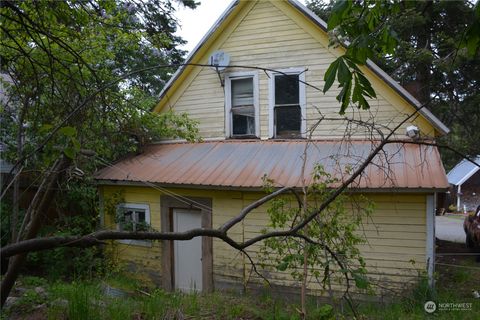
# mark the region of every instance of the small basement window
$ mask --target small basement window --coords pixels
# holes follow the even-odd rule
[[[122,231],[131,231],[135,232],[140,231],[146,231],[150,230],[150,215],[149,206],[144,204],[125,203],[118,205],[117,210],[116,222],[117,224],[117,230]],[[151,245],[151,242],[148,240],[119,240],[119,242],[128,244],[145,245]]]
[[[272,110],[270,115],[273,119],[271,126],[271,135],[275,138],[300,138],[304,136],[305,128],[305,93],[304,74],[296,72],[285,72],[285,74],[282,73],[272,74],[271,79],[271,108]]]
[[[234,73],[236,74],[231,74],[226,77],[226,117],[227,135],[234,138],[252,138],[258,136],[258,128],[259,124],[258,117],[258,83],[256,74],[248,73]]]

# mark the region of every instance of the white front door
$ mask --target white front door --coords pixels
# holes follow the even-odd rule
[[[202,291],[202,237],[197,237],[187,241],[174,241],[174,278],[175,288],[184,292]],[[174,232],[182,232],[197,228],[201,228],[201,216],[200,211],[196,210],[182,209],[173,209],[173,228]]]

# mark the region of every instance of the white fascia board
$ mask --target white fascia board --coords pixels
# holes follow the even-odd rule
[[[463,185],[464,181],[465,182],[479,170],[480,170],[480,168],[478,167],[474,167],[470,172],[465,175],[464,176],[458,183],[457,185]]]

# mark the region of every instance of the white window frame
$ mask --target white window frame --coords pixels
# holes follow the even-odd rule
[[[280,69],[275,72],[268,72],[269,78],[269,85],[268,83],[269,91],[269,138],[276,138],[275,133],[274,111],[275,103],[275,76],[280,75],[299,75],[299,103],[301,110],[301,119],[300,134],[302,138],[306,138],[306,92],[305,79],[306,67],[295,67],[297,68]]]
[[[151,225],[150,213],[150,209],[148,204],[134,203],[122,203],[117,205],[117,213],[121,210],[125,209],[129,209],[136,210],[134,209],[144,210],[145,212],[145,222],[149,225]],[[133,240],[128,239],[124,240],[116,240],[120,243],[130,245],[134,245],[151,247],[152,245],[151,241],[149,240]],[[121,224],[117,223],[116,227],[119,232],[120,230],[120,225]]]
[[[229,73],[225,75],[225,132],[227,138],[237,138],[241,139],[241,137],[234,137],[232,127],[233,129],[233,119],[231,111],[232,107],[231,90],[232,89],[231,84],[232,78],[233,80],[240,79],[253,78],[253,98],[254,102],[255,122],[255,137],[260,137],[260,130],[259,97],[259,87],[258,72],[254,71],[247,71],[243,72],[235,72]]]

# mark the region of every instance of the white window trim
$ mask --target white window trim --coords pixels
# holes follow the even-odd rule
[[[150,213],[150,209],[148,204],[134,203],[122,203],[118,205],[117,206],[117,212],[121,209],[136,209],[145,210],[145,222],[149,225],[151,225]],[[149,240],[116,240],[120,243],[129,245],[133,245],[151,247],[152,245],[151,241]],[[120,226],[117,222],[117,230],[121,231],[120,230]]]
[[[268,85],[269,91],[269,109],[268,113],[269,117],[269,138],[275,138],[274,117],[275,90],[275,76],[284,74],[291,75],[299,74],[299,103],[301,110],[301,124],[300,133],[302,138],[306,138],[306,93],[305,78],[306,68],[302,67],[298,68],[279,69],[277,72],[268,71],[269,79]]]
[[[260,130],[259,95],[259,87],[258,72],[254,71],[248,71],[244,72],[235,72],[229,73],[225,75],[225,133],[227,138],[232,138],[232,126],[233,128],[231,113],[231,79],[253,78],[253,86],[255,121],[255,136],[260,138]]]

